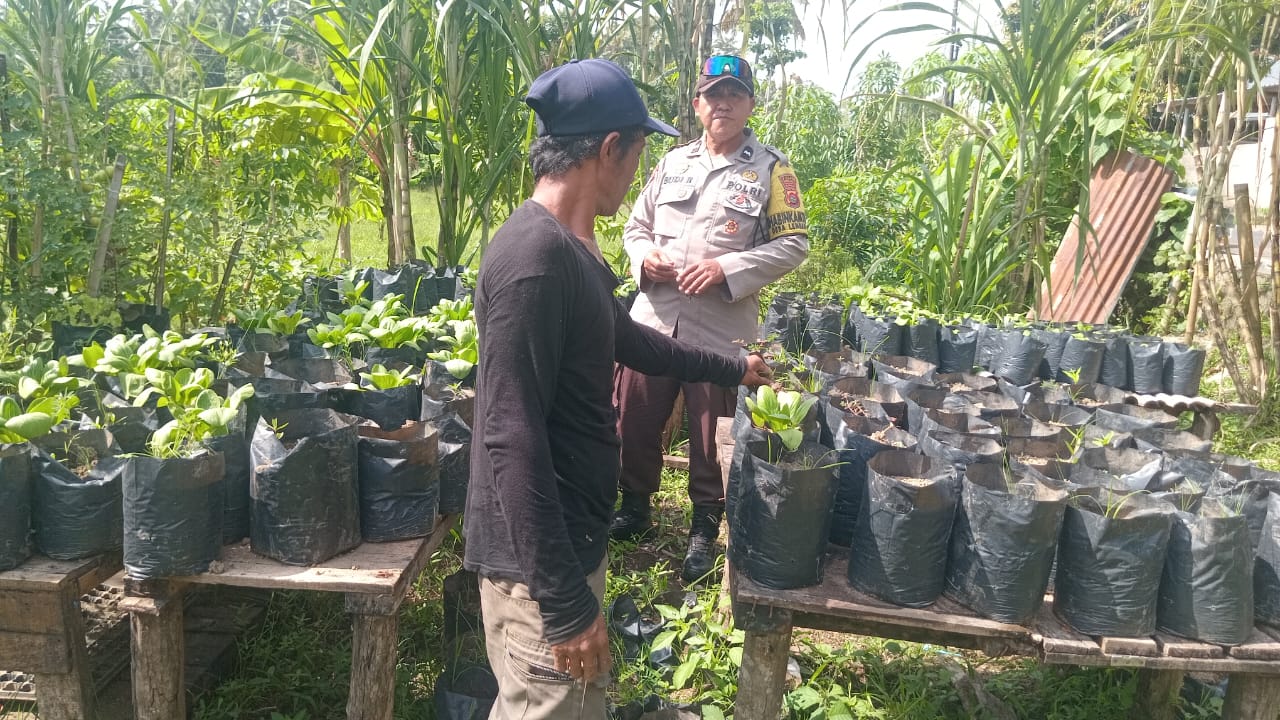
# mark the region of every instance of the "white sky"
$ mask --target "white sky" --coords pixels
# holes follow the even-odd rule
[[[846,42],[844,38],[864,19],[881,9],[893,6],[903,0],[855,0],[847,18],[839,0],[808,0],[807,6],[800,11],[806,37],[800,47],[808,57],[787,65],[788,72],[810,81],[839,96],[851,64],[861,51],[883,33],[894,28],[926,24],[949,25],[949,16],[923,11],[892,11],[879,13]],[[854,80],[862,67],[886,52],[904,68],[934,48],[934,43],[947,35],[943,32],[918,32],[888,37],[877,42],[862,56],[854,73]],[[979,14],[988,18],[995,17],[996,0],[961,0],[960,27],[972,26]],[[953,3],[949,0],[932,0],[949,12]]]

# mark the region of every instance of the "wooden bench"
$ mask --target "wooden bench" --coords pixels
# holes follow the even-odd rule
[[[219,563],[207,573],[190,577],[127,582],[123,607],[130,612],[133,704],[136,720],[172,720],[187,717],[183,673],[184,663],[182,593],[189,584],[219,585],[282,590],[302,590],[344,593],[347,612],[353,615],[353,651],[347,717],[353,720],[391,720],[393,708],[399,607],[410,587],[426,567],[432,554],[456,526],[459,515],[439,517],[434,531],[427,537],[390,543],[367,543],[318,565],[303,567],[286,565],[250,552],[248,542],[224,547]]]
[[[119,552],[73,561],[61,561],[35,555],[16,568],[0,573],[0,666],[30,673],[34,676],[36,696],[41,720],[80,720],[95,717],[93,679],[90,672],[83,620],[81,616],[80,597],[121,569]]]

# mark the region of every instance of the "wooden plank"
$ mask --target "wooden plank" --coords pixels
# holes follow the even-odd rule
[[[979,636],[1030,639],[1030,631],[1025,627],[993,621],[970,613],[964,614],[941,613],[930,610],[900,607],[873,598],[852,588],[847,581],[847,557],[842,553],[828,553],[823,583],[813,587],[782,591],[764,588],[738,572],[735,584],[735,600],[808,613],[821,614],[889,627],[905,626]]]
[[[735,702],[735,717],[741,720],[777,720],[781,711],[792,632],[791,624],[785,624],[776,630],[768,632],[747,631],[744,638],[743,659],[739,669],[738,690]]]
[[[689,470],[689,458],[680,456],[668,455],[663,454],[663,464],[665,467],[679,470]]]
[[[26,592],[10,590],[0,592],[0,633],[8,632],[17,633],[44,633],[62,629],[61,612],[56,593],[44,592]]]
[[[378,615],[356,614],[354,618],[352,666],[347,714],[348,720],[392,720],[395,691],[395,669],[397,654],[397,615]]]
[[[1098,643],[1091,638],[1076,631],[1061,621],[1052,611],[1052,598],[1048,595],[1030,625],[1034,631],[1033,638],[1038,638],[1043,652],[1048,653],[1084,656],[1094,656],[1102,654]]]
[[[1100,637],[1099,644],[1102,653],[1107,654],[1152,657],[1157,657],[1161,655],[1158,645],[1152,637],[1127,638],[1117,637]]]
[[[401,596],[429,560],[430,554],[448,536],[458,516],[447,516],[438,520],[436,527],[429,537],[386,543],[363,543],[351,551],[314,566],[290,566],[253,553],[247,543],[224,546],[219,564],[206,573],[182,578],[183,582],[282,590],[302,590],[397,595]]]
[[[70,651],[67,637],[59,628],[57,632],[40,634],[0,633],[0,658],[5,666],[31,673],[64,673],[70,671]]]
[[[135,720],[171,720],[185,717],[183,605],[179,594],[163,605],[157,615],[135,612],[130,612],[131,634],[130,640],[133,707]]]
[[[63,630],[68,643],[68,671],[64,673],[37,674],[35,686],[40,715],[43,720],[81,720],[95,716],[93,679],[84,638],[85,632],[79,604],[79,587],[73,583],[63,586],[61,595],[52,602],[60,611],[62,616],[58,623]]]
[[[715,435],[715,442],[719,445],[734,445],[734,440],[732,434],[733,417],[721,417],[717,419]]]
[[[56,560],[37,554],[18,567],[0,573],[0,591],[9,589],[34,591],[55,589],[65,583],[71,582],[83,575],[103,565],[105,557],[97,556],[85,559],[69,561]]]
[[[1089,667],[1116,667],[1142,669],[1180,670],[1190,672],[1219,673],[1242,673],[1275,676],[1280,676],[1280,664],[1273,661],[1241,660],[1228,657],[1214,659],[1196,658],[1149,657],[1114,655],[1087,655],[1053,652],[1043,652],[1040,660],[1046,664],[1074,665]]]
[[[1223,720],[1276,720],[1277,710],[1280,706],[1280,677],[1263,677],[1237,674],[1230,677],[1223,707]]]
[[[1280,642],[1255,628],[1244,644],[1230,648],[1229,652],[1232,657],[1236,658],[1254,660],[1280,660]]]
[[[1179,637],[1158,631],[1154,636],[1162,655],[1170,657],[1185,658],[1220,658],[1226,654],[1221,646],[1204,643]]]

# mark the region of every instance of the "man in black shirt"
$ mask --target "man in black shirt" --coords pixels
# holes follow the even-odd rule
[[[495,235],[482,262],[475,295],[481,349],[471,475],[465,518],[465,567],[479,573],[488,653],[501,690],[491,718],[604,718],[610,656],[602,607],[609,524],[617,494],[619,447],[612,396],[614,361],[646,373],[731,386],[768,382],[768,367],[755,355],[742,360],[691,348],[634,322],[612,294],[618,281],[602,258],[594,236],[594,218],[616,213],[635,175],[647,132],[677,133],[670,126],[650,118],[632,81],[621,68],[605,60],[582,60],[554,68],[534,81],[526,101],[537,115],[539,136],[529,150],[536,184],[531,199],[517,209]]]

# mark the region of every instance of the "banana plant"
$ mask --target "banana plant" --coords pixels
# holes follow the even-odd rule
[[[771,431],[778,435],[787,451],[796,451],[803,439],[802,426],[811,408],[817,401],[816,397],[804,397],[800,393],[792,391],[775,392],[769,385],[763,385],[758,388],[755,398],[747,397],[746,402],[753,424],[757,427]]]
[[[427,354],[429,358],[443,364],[446,370],[455,378],[462,379],[467,377],[478,363],[478,329],[474,320],[454,320],[449,322],[452,334],[439,336],[437,340],[445,345],[444,349]]]

